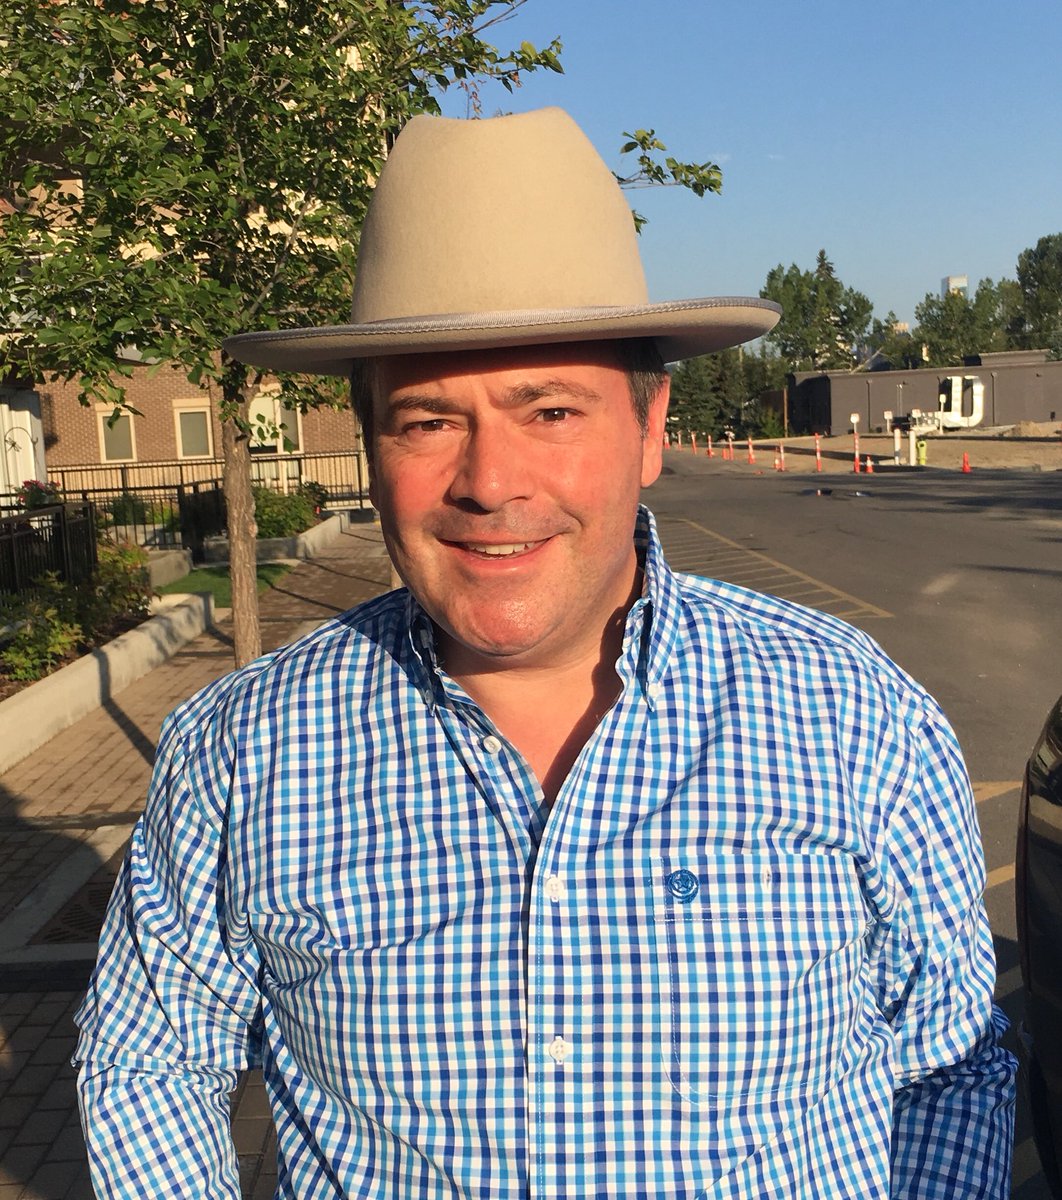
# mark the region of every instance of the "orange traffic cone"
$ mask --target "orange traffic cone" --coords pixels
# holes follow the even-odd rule
[[[962,473],[971,473],[971,468],[969,460],[969,454],[964,451],[962,459]]]
[[[870,473],[874,473],[874,468],[873,461],[868,454],[865,461],[865,472],[869,474]]]

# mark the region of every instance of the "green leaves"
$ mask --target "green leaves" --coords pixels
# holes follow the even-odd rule
[[[627,174],[613,174],[623,188],[635,188],[657,186],[682,186],[702,198],[707,192],[720,193],[722,189],[722,176],[720,168],[715,163],[685,163],[669,155],[660,162],[659,157],[667,148],[652,129],[646,130],[639,129],[633,133],[625,132],[623,136],[628,139],[620,148],[621,155],[636,153],[637,169]],[[634,211],[633,216],[636,228],[640,232],[646,223],[646,217]]]
[[[0,320],[10,336],[0,340],[0,369],[81,378],[84,396],[110,400],[121,383],[111,378],[127,344],[171,360],[197,381],[220,378],[237,391],[248,382],[248,371],[219,362],[222,338],[249,327],[329,323],[349,309],[354,245],[389,139],[414,112],[435,108],[434,91],[487,76],[511,85],[532,69],[559,70],[559,41],[540,51],[528,41],[505,53],[483,37],[484,31],[519,7],[520,0],[446,0],[401,4],[380,0],[299,0],[276,6],[233,0],[204,7],[194,0],[103,7],[91,0],[69,0],[57,5],[4,5],[0,12],[6,111],[17,118],[0,124],[1,193],[13,209],[0,226]]]

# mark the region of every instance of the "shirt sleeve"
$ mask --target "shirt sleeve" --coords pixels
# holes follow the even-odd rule
[[[897,881],[898,903],[878,961],[880,1002],[895,1034],[897,1091],[895,1097],[892,1154],[892,1195],[898,1200],[1001,1200],[1008,1196],[1013,1125],[1015,1062],[997,1041],[1007,1022],[992,1005],[995,965],[991,935],[983,903],[985,872],[974,798],[953,732],[931,701],[918,731],[916,782],[894,813],[891,853]]]
[[[240,1197],[237,1162],[230,1134],[229,1095],[250,1058],[259,1001],[252,968],[232,957],[225,929],[221,838],[190,785],[184,743],[171,719],[164,728],[145,812],[136,827],[105,919],[96,969],[76,1019],[81,1031],[75,1055],[83,1125],[97,1197]]]

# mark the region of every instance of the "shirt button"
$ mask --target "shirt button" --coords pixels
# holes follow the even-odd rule
[[[658,683],[653,683],[648,686],[647,691],[648,697],[655,701],[661,697],[663,690],[662,685]]]
[[[499,738],[493,735],[489,735],[483,739],[481,744],[484,751],[489,754],[493,755],[498,753],[502,748],[502,743]]]
[[[565,893],[565,889],[563,881],[558,876],[552,875],[545,881],[544,890],[546,895],[552,902],[559,902],[563,897]]]
[[[555,1062],[562,1065],[571,1048],[569,1044],[561,1037],[557,1035],[548,1047],[548,1052]]]
[[[690,870],[680,869],[670,874],[666,879],[666,886],[673,897],[680,902],[686,902],[692,900],[699,890],[699,880]]]

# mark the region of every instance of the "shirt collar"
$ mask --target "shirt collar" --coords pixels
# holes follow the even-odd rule
[[[643,574],[642,594],[629,611],[625,630],[624,651],[620,661],[621,674],[624,662],[629,662],[640,684],[647,704],[654,710],[661,695],[664,681],[677,643],[681,622],[682,600],[677,580],[665,560],[653,514],[644,506],[639,506],[635,532],[635,544]]]
[[[682,602],[678,583],[664,558],[653,514],[644,506],[639,506],[634,535],[635,546],[643,574],[642,593],[632,606],[627,618],[622,652],[618,665],[622,677],[628,673],[637,679],[649,708],[656,707],[679,633]],[[465,695],[442,670],[437,656],[431,619],[410,592],[406,595],[406,623],[411,675],[432,711],[452,692],[452,698],[461,698]]]

